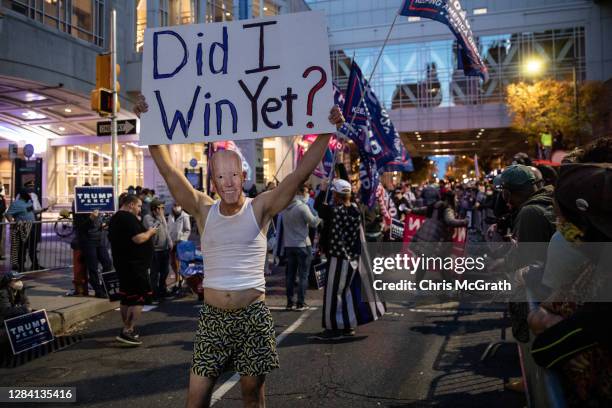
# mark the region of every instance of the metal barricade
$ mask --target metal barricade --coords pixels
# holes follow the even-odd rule
[[[29,222],[22,222],[0,223],[0,235],[4,238],[0,240],[4,259],[0,260],[0,270],[5,271],[10,270],[25,273],[68,268],[72,268],[72,252],[71,245],[74,235],[71,219],[61,218],[60,219]]]

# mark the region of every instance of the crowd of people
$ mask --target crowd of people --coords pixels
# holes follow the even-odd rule
[[[600,139],[569,154],[558,168],[535,166],[526,154],[519,154],[500,174],[466,182],[462,180],[432,180],[417,186],[407,180],[387,187],[380,186],[373,207],[362,203],[357,184],[339,177],[314,187],[306,183],[308,167],[286,183],[270,184],[253,198],[246,197],[236,155],[231,152],[218,153],[212,167],[217,200],[193,191],[179,172],[175,175],[162,148],[153,155],[161,169],[172,175],[167,181],[176,200],[169,204],[158,199],[152,189],[133,187],[119,197],[120,209],[109,219],[96,212],[74,216],[78,244],[86,260],[89,282],[96,297],[106,297],[98,273],[115,269],[120,276],[122,329],[117,340],[134,346],[143,343],[135,326],[144,304],[158,302],[175,293],[182,283],[177,256],[177,244],[198,239],[206,261],[205,300],[196,337],[190,392],[192,400],[206,400],[221,368],[220,361],[209,361],[212,344],[225,336],[224,327],[247,321],[273,328],[269,311],[262,305],[269,251],[285,264],[287,310],[308,310],[306,290],[313,273],[313,264],[327,262],[322,321],[323,331],[316,337],[330,340],[354,336],[357,326],[376,320],[386,312],[384,303],[361,292],[361,243],[402,240],[391,232],[394,222],[402,224],[410,213],[427,217],[412,242],[448,242],[453,228],[466,227],[471,240],[512,242],[511,249],[497,260],[517,271],[514,278],[517,283],[534,282],[548,299],[531,312],[524,302],[509,303],[514,339],[531,344],[531,355],[539,365],[562,372],[570,406],[604,406],[612,401],[612,337],[605,321],[611,309],[605,294],[612,293],[612,285],[601,265],[609,265],[610,253],[580,244],[612,241],[612,139]],[[257,346],[262,359],[255,363],[243,355],[221,355],[223,361],[231,359],[242,376],[256,378],[246,386],[254,398],[261,398],[262,375],[279,366],[272,331],[257,337]],[[3,318],[31,310],[17,274],[6,274],[0,283],[0,296]],[[7,212],[12,217],[33,217],[36,212],[27,191],[23,191]],[[544,251],[525,251],[520,243],[546,243]],[[175,275],[175,287],[168,291],[167,280],[171,270]],[[305,162],[308,166],[316,162],[316,148]],[[421,269],[416,276],[419,281],[427,271]],[[363,308],[357,303],[365,301],[369,307]],[[494,272],[496,260],[488,266]],[[259,227],[271,223],[269,229]]]

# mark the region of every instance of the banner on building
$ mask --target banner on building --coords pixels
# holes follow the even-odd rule
[[[90,213],[97,209],[100,212],[115,212],[113,186],[75,186],[75,198],[74,202],[75,206],[75,213]]]
[[[458,63],[458,67],[463,70],[464,74],[468,76],[481,76],[485,82],[488,78],[488,71],[479,53],[475,38],[472,31],[466,11],[462,9],[459,0],[404,0],[399,11],[399,15],[418,17],[436,20],[448,26],[457,39]]]
[[[46,310],[41,310],[4,320],[4,323],[13,354],[18,354],[31,349],[41,346],[54,340],[54,336],[50,325]]]
[[[326,20],[322,12],[304,12],[250,20],[150,28],[145,33],[142,73],[142,92],[149,105],[149,111],[141,116],[140,145],[191,143],[224,140],[250,139],[311,133],[316,134],[335,132],[335,128],[328,119],[330,109],[333,105],[332,81]]]

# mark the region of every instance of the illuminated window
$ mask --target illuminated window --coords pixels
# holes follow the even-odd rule
[[[70,1],[60,0],[3,0],[2,3],[7,9],[20,13],[38,22],[104,48],[105,16],[105,0],[74,0]]]
[[[141,52],[143,47],[144,39],[144,32],[146,28],[147,22],[147,0],[137,0],[136,7],[136,42],[135,47],[137,52]]]
[[[487,8],[477,8],[473,10],[473,14],[476,15],[480,15],[487,14],[488,10]]]

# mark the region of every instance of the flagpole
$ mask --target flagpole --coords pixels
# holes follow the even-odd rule
[[[382,46],[372,70],[368,80],[368,84],[370,84],[382,56],[384,50],[390,38],[393,29],[399,15],[400,14],[396,13]],[[326,193],[325,200],[326,204],[329,197],[329,193],[335,170],[337,155],[335,154],[333,159],[332,166],[328,180],[328,187]],[[360,100],[357,106],[360,106],[363,102],[365,98],[365,93],[362,89]],[[348,126],[351,129],[352,127],[356,116],[354,114]],[[343,143],[342,138],[338,138],[339,143]],[[353,53],[353,57],[352,62],[354,62],[355,53]]]
[[[277,181],[278,181],[277,176],[280,171],[290,152],[294,149],[294,145],[297,137],[301,135],[294,135],[292,140],[291,147],[287,152],[284,157],[282,161],[278,167],[274,176],[272,177]]]

